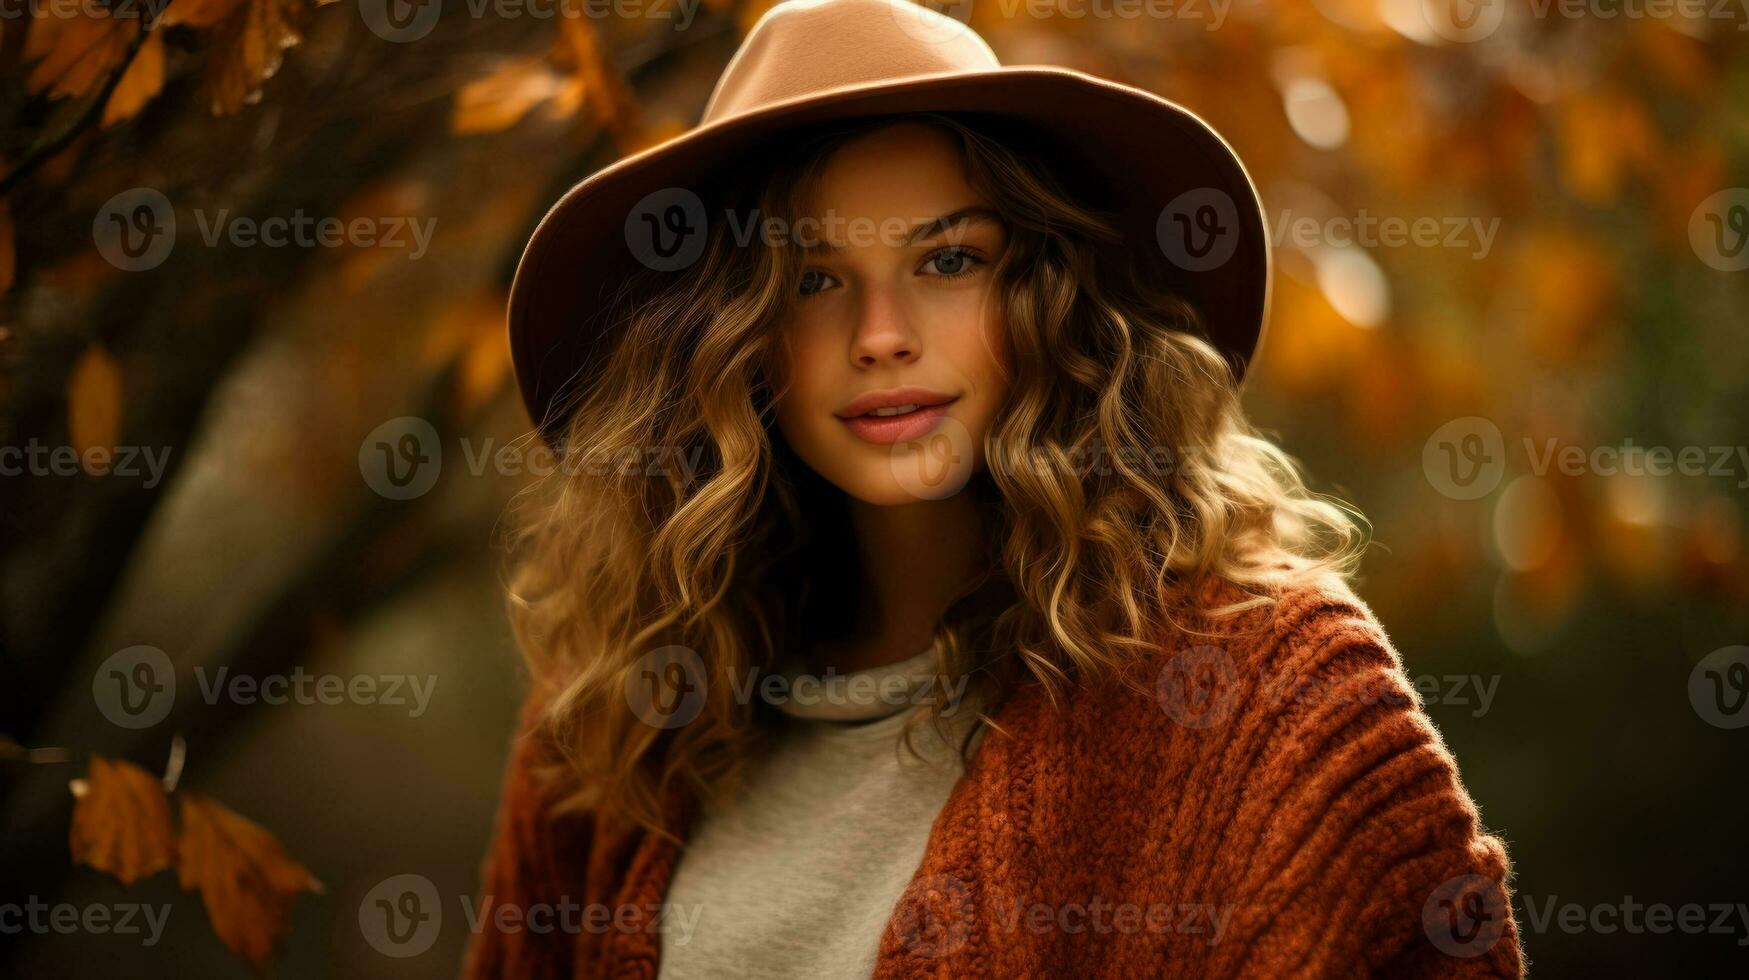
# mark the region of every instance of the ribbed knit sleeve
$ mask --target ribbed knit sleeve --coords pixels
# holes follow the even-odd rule
[[[1460,783],[1455,761],[1426,715],[1397,654],[1371,613],[1347,592],[1306,589],[1282,595],[1264,629],[1269,638],[1242,653],[1232,672],[1235,683],[1224,761],[1243,777],[1224,837],[1223,861],[1239,879],[1231,940],[1222,944],[1214,974],[1245,976],[1327,976],[1363,973],[1395,977],[1520,977],[1523,971],[1518,931],[1510,910],[1508,861],[1502,841],[1481,831],[1478,810]]]
[[[589,818],[584,815],[568,816],[556,823],[550,816],[551,795],[536,776],[536,768],[554,759],[535,731],[539,705],[531,698],[523,708],[503,779],[500,804],[493,835],[483,867],[478,931],[472,936],[462,972],[466,980],[552,980],[573,975],[577,930],[565,928],[566,916],[576,917],[574,906],[579,900],[566,876],[567,869],[583,869],[589,845]]]

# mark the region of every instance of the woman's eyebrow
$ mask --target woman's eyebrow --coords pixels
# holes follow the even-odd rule
[[[915,225],[907,235],[904,244],[913,245],[919,241],[960,225],[986,221],[1000,223],[1002,218],[994,208],[979,204],[962,207],[942,216],[923,220]],[[821,237],[804,246],[803,251],[808,254],[835,253],[843,250],[843,246]]]
[[[939,231],[944,231],[963,222],[968,224],[980,221],[1000,222],[1000,215],[993,209],[984,205],[970,205],[936,218],[927,220],[916,225],[911,232],[908,242],[914,244],[921,238],[931,237]]]

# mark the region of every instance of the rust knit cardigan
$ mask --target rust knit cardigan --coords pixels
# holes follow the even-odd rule
[[[1371,612],[1345,586],[1283,590],[1272,604],[1203,623],[1222,632],[1219,638],[1186,634],[1134,669],[1147,695],[1120,684],[1079,684],[1054,707],[1037,684],[1023,685],[995,715],[1005,734],[990,730],[933,824],[924,858],[881,937],[875,978],[1521,976],[1523,957],[1507,891],[1509,864],[1501,841],[1486,834],[1441,737],[1423,713],[1397,654]],[[466,978],[656,978],[664,921],[657,912],[681,850],[658,835],[604,824],[585,813],[555,817],[529,768],[552,752],[528,730],[532,701],[507,771],[497,825],[484,865],[483,910],[463,968]],[[672,804],[684,840],[696,808]],[[1204,590],[1204,602],[1238,597],[1229,585]],[[1218,939],[1201,909],[1227,917]],[[710,928],[710,909],[703,909],[696,928]]]

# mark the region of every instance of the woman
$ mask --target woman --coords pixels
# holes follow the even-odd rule
[[[511,299],[512,347],[525,399],[564,466],[521,517],[510,611],[535,682],[508,772],[468,976],[845,977],[1520,975],[1503,845],[1486,834],[1380,625],[1343,584],[1363,543],[1351,513],[1306,491],[1292,461],[1244,422],[1237,391],[1267,308],[1268,256],[1256,194],[1231,150],[1198,119],[1166,101],[1065,70],[1001,68],[976,34],[897,0],[828,0],[780,5],[758,23],[722,77],[699,130],[593,176],[554,207],[525,252]]]

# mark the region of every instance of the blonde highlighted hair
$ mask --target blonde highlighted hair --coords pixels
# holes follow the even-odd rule
[[[775,326],[795,295],[801,261],[795,246],[736,242],[730,222],[712,222],[703,256],[683,276],[652,274],[629,284],[616,304],[618,337],[602,352],[601,368],[564,395],[556,470],[520,499],[512,530],[509,613],[541,702],[543,731],[567,758],[570,803],[669,834],[667,802],[723,793],[768,736],[761,702],[737,699],[747,677],[824,637],[847,613],[857,571],[843,496],[791,453],[772,423],[776,390],[766,366],[779,349]],[[1358,513],[1308,490],[1295,462],[1245,421],[1231,365],[1204,337],[1195,310],[1169,290],[1157,254],[1127,245],[1112,217],[1088,206],[1041,147],[985,118],[924,114],[898,117],[942,127],[961,148],[968,182],[1007,223],[1008,247],[991,271],[1015,365],[1008,401],[986,434],[986,465],[961,492],[974,495],[986,533],[982,568],[935,629],[944,683],[968,679],[987,720],[1018,683],[1041,682],[1052,695],[1076,679],[1109,675],[1174,634],[1172,608],[1197,586],[1217,579],[1237,584],[1266,603],[1271,584],[1353,572],[1365,541]],[[893,118],[823,129],[730,177],[713,197],[793,222],[826,158],[844,142]],[[695,652],[697,717],[674,727],[652,724],[629,698],[652,652],[677,646]]]

